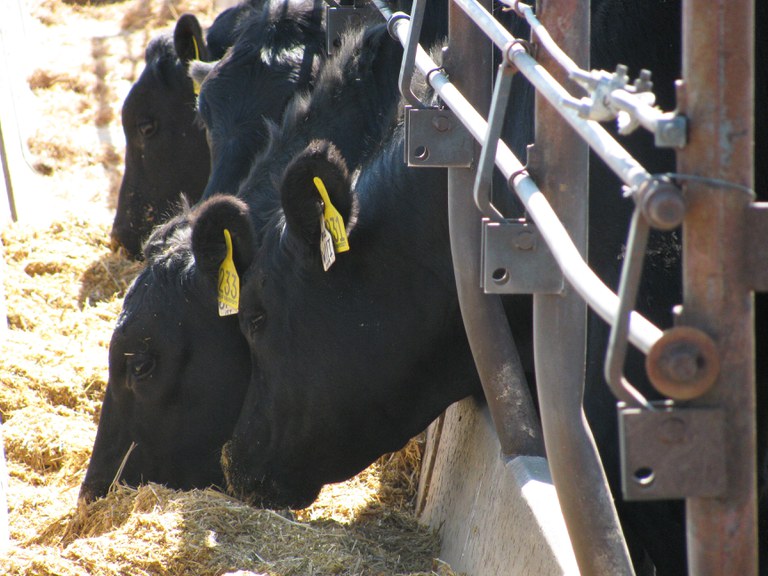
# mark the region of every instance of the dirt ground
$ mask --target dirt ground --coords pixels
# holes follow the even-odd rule
[[[217,575],[226,573],[291,575],[318,574],[451,574],[450,569],[434,559],[439,547],[435,535],[418,526],[410,512],[418,480],[420,445],[413,441],[404,451],[384,458],[347,483],[327,487],[313,507],[289,517],[251,508],[214,490],[175,492],[153,484],[136,490],[121,487],[87,509],[76,509],[77,492],[89,459],[107,379],[107,352],[112,330],[124,293],[140,267],[110,252],[108,234],[122,172],[123,142],[120,125],[120,104],[142,68],[144,47],[151,36],[170,27],[181,12],[194,11],[205,25],[216,16],[212,0],[37,0],[29,2],[31,43],[28,82],[34,96],[32,125],[27,144],[38,174],[15,195],[37,216],[47,210],[47,218],[22,218],[2,228],[3,261],[0,265],[9,318],[0,356],[0,413],[9,474],[10,549],[0,553],[0,573],[19,575]]]

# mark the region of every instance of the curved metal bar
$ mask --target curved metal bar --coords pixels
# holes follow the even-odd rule
[[[459,303],[466,333],[499,441],[503,455],[528,455],[543,456],[545,451],[541,427],[516,344],[500,296],[484,293],[479,284],[481,243],[481,219],[472,197],[468,192],[474,181],[476,168],[449,168],[448,173],[448,213],[451,251]],[[455,18],[452,10],[450,28],[450,46],[445,54],[445,66],[462,71],[460,81],[465,92],[474,102],[485,103],[490,96],[493,47],[467,18]],[[489,169],[491,174],[493,165],[491,154]]]
[[[623,369],[626,357],[630,314],[637,297],[650,228],[648,223],[643,216],[639,205],[633,212],[619,288],[619,309],[611,329],[604,370],[607,383],[616,397],[630,406],[638,405],[648,410],[656,411],[651,403],[623,377]]]
[[[426,0],[413,0],[410,18],[410,25],[404,48],[403,58],[399,78],[399,86],[401,94],[410,105],[414,107],[421,108],[425,106],[414,93],[411,88],[412,81],[415,65],[416,52],[419,45],[419,38],[424,16],[426,4]]]

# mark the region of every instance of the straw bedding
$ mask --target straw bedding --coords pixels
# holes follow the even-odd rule
[[[2,232],[3,260],[0,264],[10,328],[5,334],[0,359],[0,413],[9,474],[10,549],[0,554],[0,573],[18,575],[218,575],[222,574],[325,575],[454,574],[435,558],[439,546],[435,535],[418,525],[411,514],[421,455],[421,444],[416,439],[398,454],[387,455],[351,481],[327,487],[313,507],[290,514],[254,509],[213,490],[178,492],[153,484],[134,489],[116,485],[108,497],[85,508],[77,507],[77,492],[89,459],[107,380],[107,351],[112,330],[124,293],[141,266],[109,251],[108,234],[122,170],[123,144],[119,131],[120,104],[141,69],[146,41],[185,11],[194,11],[205,24],[216,15],[211,1],[127,0],[121,1],[43,0],[32,7],[37,41],[42,44],[27,79],[40,111],[28,144],[39,173],[36,193],[56,212],[49,217],[5,226]]]

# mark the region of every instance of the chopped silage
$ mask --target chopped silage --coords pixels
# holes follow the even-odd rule
[[[403,451],[384,457],[351,481],[326,487],[315,505],[290,515],[254,509],[213,490],[177,492],[152,484],[135,490],[119,485],[105,498],[84,509],[77,508],[77,492],[89,459],[107,379],[108,344],[126,289],[141,267],[110,251],[108,234],[122,167],[123,141],[111,135],[119,132],[121,101],[142,68],[144,46],[150,37],[184,11],[194,10],[205,24],[215,15],[211,0],[42,1],[33,6],[33,19],[45,28],[43,58],[28,78],[41,113],[29,143],[44,189],[33,191],[57,212],[48,220],[12,224],[1,231],[4,261],[0,266],[10,324],[0,354],[0,415],[9,471],[10,549],[0,555],[0,573],[12,575],[216,575],[230,573],[284,575],[328,575],[452,574],[450,568],[433,559],[438,549],[435,535],[418,526],[411,514],[421,455],[421,443],[413,440]]]

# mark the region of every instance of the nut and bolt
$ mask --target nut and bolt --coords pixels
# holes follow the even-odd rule
[[[451,127],[451,123],[450,119],[446,116],[442,115],[437,115],[432,118],[432,123],[435,129],[439,132],[444,132],[448,131]]]
[[[641,187],[638,191],[641,199],[641,208],[650,225],[657,229],[665,231],[673,230],[681,224],[685,215],[685,204],[679,189],[670,182],[660,179],[654,179],[646,185]]]
[[[517,233],[514,242],[515,247],[519,250],[528,251],[533,249],[535,245],[535,235],[532,231],[524,230]]]

